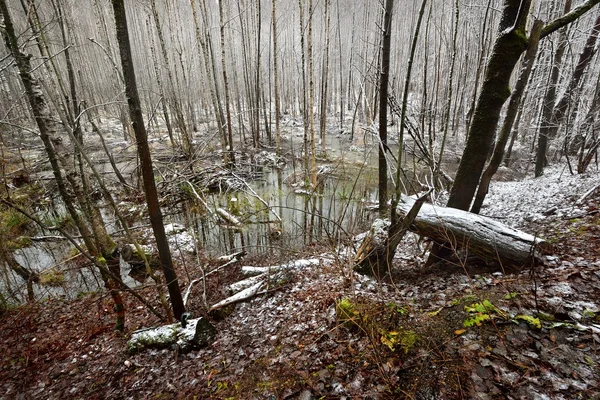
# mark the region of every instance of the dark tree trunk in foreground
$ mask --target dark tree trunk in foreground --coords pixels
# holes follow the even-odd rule
[[[166,281],[175,318],[180,319],[185,310],[176,274],[174,270],[170,251],[164,227],[163,220],[154,179],[154,175],[143,117],[137,87],[135,73],[132,60],[125,8],[123,0],[112,0],[119,47],[130,117],[136,137],[137,147],[143,179],[147,205],[151,224],[156,240],[159,256]]]
[[[510,101],[502,127],[495,145],[493,154],[488,166],[482,176],[477,193],[471,209],[473,213],[479,213],[484,200],[488,192],[489,184],[493,176],[497,171],[504,155],[504,151],[517,115],[522,96],[526,87],[535,59],[537,52],[542,23],[539,20],[534,23],[529,41],[529,46],[525,58],[523,66]]]
[[[502,18],[498,29],[500,33],[494,45],[486,70],[485,77],[469,131],[466,145],[452,189],[448,203],[448,207],[468,210],[476,190],[493,141],[500,114],[501,108],[510,95],[509,82],[514,68],[523,52],[527,47],[527,40],[525,28],[531,0],[505,0]]]
[[[390,213],[387,207],[388,194],[387,191],[387,167],[386,152],[388,151],[387,140],[388,91],[390,58],[391,38],[391,25],[394,0],[386,0],[385,9],[384,25],[382,34],[383,38],[382,43],[380,71],[379,92],[380,99],[379,100],[380,107],[379,114],[379,133],[378,168],[379,174],[378,178],[379,182],[379,213],[380,217],[384,217]]]
[[[525,30],[528,15],[532,0],[505,0],[498,35],[486,68],[485,78],[470,127],[466,145],[449,198],[448,207],[468,210],[476,190],[492,144],[502,106],[511,94],[509,85],[512,72],[520,57],[527,47],[528,41]],[[576,20],[600,2],[600,0],[588,0],[568,13],[547,24],[542,30],[540,40],[550,34]]]

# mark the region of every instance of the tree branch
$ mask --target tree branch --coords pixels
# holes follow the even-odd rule
[[[558,30],[564,26],[576,20],[600,2],[600,0],[587,0],[586,2],[572,10],[572,11],[558,18],[544,26],[540,35],[540,40],[547,36]]]

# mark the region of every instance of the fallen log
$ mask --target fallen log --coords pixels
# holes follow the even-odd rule
[[[303,259],[294,261],[289,263],[276,266],[261,267],[247,266],[242,266],[242,273],[246,275],[253,275],[276,272],[282,270],[295,269],[299,269],[308,267],[312,266],[316,266],[320,264],[320,260],[315,258],[311,259]]]
[[[403,216],[398,216],[393,223],[386,219],[378,219],[374,221],[370,230],[364,238],[354,258],[355,265],[355,270],[360,273],[369,275],[373,275],[379,278],[389,271],[397,247],[413,222],[431,191],[430,190],[418,198],[414,202],[408,212]]]
[[[304,259],[293,261],[289,263],[276,266],[262,267],[246,266],[242,267],[242,272],[246,275],[253,275],[248,278],[229,285],[226,290],[232,295],[212,306],[209,311],[213,311],[227,306],[233,304],[250,299],[261,293],[263,288],[270,290],[278,288],[290,282],[294,270],[320,265],[322,260],[316,259]]]
[[[493,219],[461,210],[428,204],[423,204],[419,213],[411,225],[409,229],[438,243],[446,245],[455,250],[460,249],[483,260],[488,263],[495,264],[506,270],[519,270],[531,263],[533,259],[540,260],[540,253],[549,248],[546,241],[524,232],[510,227]],[[415,203],[415,198],[406,197],[398,204],[397,208],[399,215],[406,215]]]
[[[176,343],[180,350],[186,352],[198,348],[207,347],[214,339],[216,330],[207,319],[203,318],[196,319],[188,320],[184,328],[181,323],[177,323],[150,328],[146,328],[135,331],[128,342],[128,351],[133,353],[148,348],[168,348]]]
[[[222,208],[216,208],[216,213],[226,222],[236,227],[240,227],[242,224],[238,218],[232,214]]]
[[[237,303],[251,298],[255,296],[263,287],[267,283],[263,280],[260,281],[249,287],[232,296],[225,299],[213,305],[209,310],[212,311],[228,306],[228,305]]]

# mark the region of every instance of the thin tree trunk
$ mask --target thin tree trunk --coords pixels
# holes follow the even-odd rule
[[[280,156],[281,152],[281,131],[280,124],[281,112],[280,105],[279,82],[278,52],[277,35],[278,34],[277,27],[277,21],[276,6],[277,0],[272,0],[272,29],[273,51],[273,68],[274,90],[275,112],[276,154]]]
[[[448,133],[453,90],[453,83],[457,49],[457,42],[459,18],[459,4],[457,0],[455,2],[455,14],[454,29],[452,45],[452,54],[451,59],[450,74],[448,78],[448,95],[444,109],[442,142],[440,148],[439,156],[434,168],[434,184],[437,188],[438,180],[441,170],[441,165],[443,158]],[[431,155],[432,159],[434,156],[432,153]]]
[[[321,92],[320,115],[320,135],[322,156],[326,157],[326,135],[327,113],[328,84],[329,66],[329,57],[330,35],[329,31],[330,29],[330,0],[325,0],[325,15],[326,21],[324,29],[324,33],[326,37],[325,42],[325,53],[323,57],[323,60],[321,76]]]
[[[547,90],[543,102],[542,120],[538,136],[538,142],[535,163],[535,177],[541,176],[547,163],[546,153],[547,149],[548,138],[552,130],[553,120],[553,113],[556,97],[557,87],[560,76],[560,72],[562,60],[567,44],[567,28],[565,25],[561,30],[558,46],[553,59],[549,81],[547,85]],[[569,13],[571,6],[571,0],[567,0],[564,7],[564,13]]]
[[[124,0],[112,0],[117,34],[125,85],[126,94],[128,101],[131,121],[135,132],[138,152],[143,178],[149,217],[156,240],[161,265],[166,281],[175,318],[180,319],[185,310],[176,274],[174,270],[170,250],[166,236],[154,178],[154,173],[148,144],[148,140],[140,105],[135,74],[131,54],[129,35]]]
[[[390,214],[387,206],[388,196],[387,184],[388,178],[386,152],[389,151],[387,141],[388,94],[391,39],[391,30],[394,4],[394,0],[385,0],[385,12],[382,36],[382,42],[380,67],[379,90],[380,99],[379,122],[378,170],[379,210],[380,217],[383,218]]]
[[[313,0],[309,0],[308,26],[307,54],[309,67],[308,71],[309,77],[309,113],[310,135],[310,149],[311,177],[311,184],[313,189],[316,189],[317,185],[316,149],[315,136],[315,124],[314,105],[315,99],[314,76],[313,38]]]
[[[230,100],[230,93],[229,91],[225,52],[225,24],[223,4],[223,0],[218,0],[219,10],[220,31],[221,49],[221,64],[224,87],[225,95],[225,104],[227,128],[229,163],[228,167],[232,169],[235,165],[235,156],[233,147],[232,130],[232,124]]]

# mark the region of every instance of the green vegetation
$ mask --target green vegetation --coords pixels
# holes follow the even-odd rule
[[[66,280],[65,273],[61,271],[56,268],[50,268],[43,271],[39,274],[39,281],[40,285],[48,286],[53,287],[59,287],[65,284]]]
[[[406,353],[412,350],[421,337],[414,331],[405,327],[400,319],[408,317],[409,309],[392,302],[387,304],[383,307],[372,303],[354,303],[346,297],[336,302],[336,313],[338,322],[348,328],[357,328],[362,332],[371,337],[373,343],[379,342],[387,347],[391,352],[395,352],[400,348]]]

